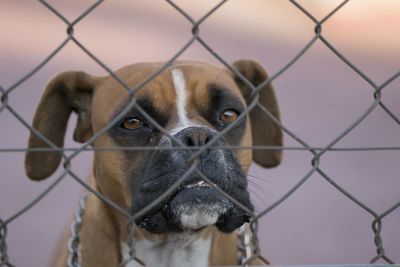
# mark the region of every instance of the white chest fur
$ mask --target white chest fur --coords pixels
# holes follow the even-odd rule
[[[177,234],[171,236],[167,242],[152,241],[146,240],[141,240],[135,241],[136,256],[146,263],[146,267],[181,267],[185,266],[194,267],[204,267],[208,266],[208,261],[211,243],[211,238],[207,239],[203,239],[198,237],[194,237],[190,235]],[[123,260],[129,259],[129,249],[126,243],[122,243],[122,252]],[[141,267],[141,265],[135,261],[131,261],[126,267]]]

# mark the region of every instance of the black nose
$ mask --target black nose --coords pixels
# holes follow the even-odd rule
[[[185,145],[191,147],[200,147],[206,145],[210,140],[211,142],[212,138],[216,136],[216,132],[215,132],[208,128],[202,127],[190,127],[181,131],[177,134],[175,135],[175,139],[176,138]]]

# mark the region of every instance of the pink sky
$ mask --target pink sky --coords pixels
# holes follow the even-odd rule
[[[379,50],[381,55],[387,55],[400,58],[400,36],[398,28],[400,24],[400,2],[396,0],[381,1],[371,0],[353,0],[347,4],[323,25],[323,35],[344,51],[355,51],[363,53]],[[250,5],[245,1],[228,1],[228,2],[203,24],[202,33],[216,28],[245,38],[260,39],[272,39],[276,41],[303,44],[312,38],[314,23],[292,4],[288,1],[274,0],[265,1],[261,0],[252,0]],[[160,34],[156,28],[134,28],[135,35],[125,35],[129,30],[130,25],[123,25],[119,19],[113,19],[112,15],[122,10],[138,10],[142,13],[154,17],[156,23],[160,23],[164,20],[178,21],[188,27],[188,22],[168,4],[162,1],[125,1],[115,0],[111,4],[106,2],[96,11],[91,14],[76,27],[77,36],[82,35],[91,39],[90,47],[95,49],[103,47],[112,47],[117,44],[109,40],[124,39],[118,45],[119,49],[128,49],[138,38],[147,40],[146,48],[150,50],[157,49],[158,43],[156,34]],[[52,48],[65,37],[65,24],[37,2],[6,1],[0,11],[3,22],[0,26],[2,34],[2,49],[10,53],[20,54],[22,50],[25,56],[46,51]],[[52,1],[53,5],[70,20],[76,18],[92,1],[64,1]],[[326,1],[304,0],[298,2],[311,12],[317,19],[321,19],[342,1]],[[196,19],[200,17],[212,7],[216,1],[205,0],[197,1],[175,1]],[[112,12],[107,20],[103,18],[108,15],[102,12],[107,9]],[[101,36],[102,32],[107,32],[107,37]],[[167,40],[166,45],[174,40]]]

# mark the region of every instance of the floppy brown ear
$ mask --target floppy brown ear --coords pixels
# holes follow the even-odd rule
[[[64,72],[53,78],[47,86],[41,98],[34,117],[32,126],[46,138],[58,147],[63,147],[64,140],[67,124],[71,111],[77,112],[78,116],[77,125],[74,134],[74,140],[80,142],[84,142],[90,138],[93,134],[90,119],[91,103],[94,87],[98,79],[83,72]],[[61,153],[57,152],[41,152],[27,151],[25,159],[25,167],[28,177],[34,180],[41,180],[51,175],[57,168],[61,160]],[[29,137],[28,148],[48,148],[50,146],[40,139],[35,133],[31,132]]]
[[[252,132],[253,145],[264,146],[282,146],[283,142],[283,133],[281,128],[259,107],[255,106],[249,114]],[[258,63],[252,60],[239,60],[232,65],[250,82],[256,87],[268,79],[268,75],[262,66]],[[278,105],[272,84],[270,83],[260,89],[259,94],[259,98],[258,102],[268,110],[276,119],[280,120],[280,115]],[[282,156],[282,150],[271,150],[255,149],[253,152],[253,160],[257,163],[264,167],[272,167],[276,166],[280,163]],[[252,95],[252,90],[241,80],[235,74],[234,77],[236,83],[240,89],[247,103],[249,105],[254,97]]]

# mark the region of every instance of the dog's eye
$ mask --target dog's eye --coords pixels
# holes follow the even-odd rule
[[[139,119],[134,117],[129,117],[131,118],[127,118],[122,122],[121,127],[128,130],[133,130],[141,128],[143,126],[143,122]]]
[[[220,119],[223,123],[228,124],[228,123],[232,123],[237,120],[237,119],[239,115],[237,111],[233,109],[227,109],[221,114]]]

